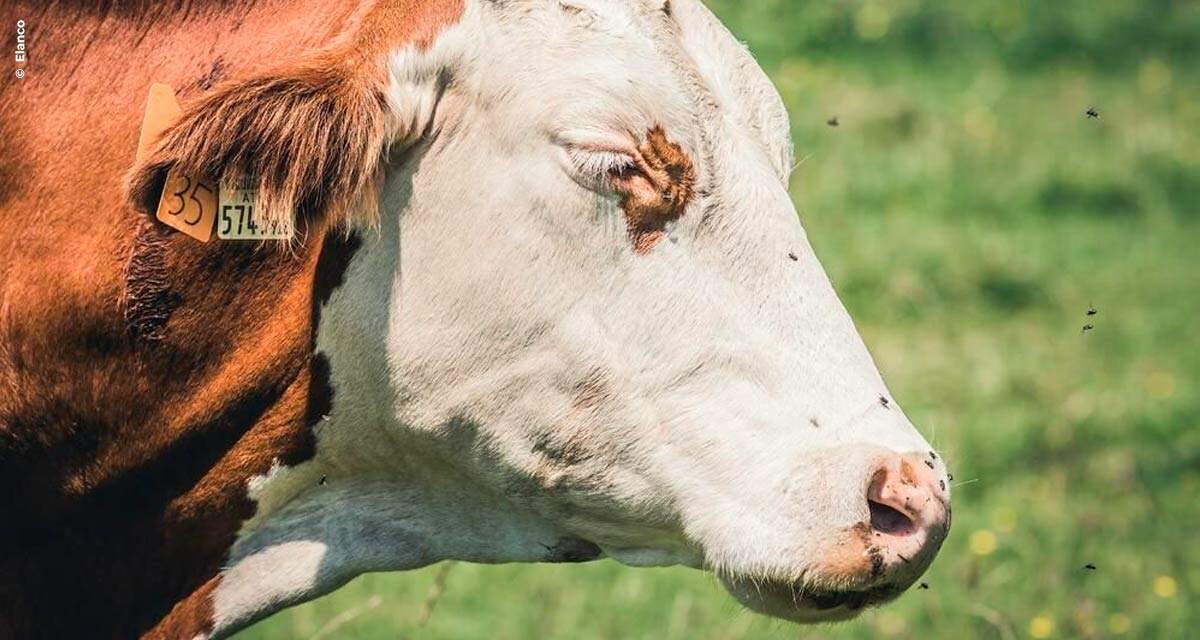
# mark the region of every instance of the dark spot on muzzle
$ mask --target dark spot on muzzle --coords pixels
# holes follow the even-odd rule
[[[871,564],[871,572],[870,574],[873,579],[881,576],[884,568],[884,558],[879,548],[873,546],[867,549]]]

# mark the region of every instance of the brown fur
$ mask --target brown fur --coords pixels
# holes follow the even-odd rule
[[[183,175],[218,177],[238,181],[250,176],[257,178],[259,209],[271,217],[290,216],[294,212],[327,215],[342,221],[354,215],[367,222],[375,222],[375,189],[386,141],[386,84],[382,67],[368,70],[349,68],[337,62],[334,55],[322,55],[299,66],[266,74],[242,82],[228,83],[190,107],[181,122],[168,131],[148,161],[133,172],[130,187],[132,199],[147,212],[154,209],[167,170],[174,165]]]
[[[831,583],[846,587],[856,587],[873,578],[874,555],[878,555],[878,550],[874,550],[873,533],[869,523],[859,522],[845,530],[822,555],[822,575]]]
[[[648,131],[646,141],[639,146],[638,171],[614,178],[615,183],[622,196],[622,207],[626,215],[627,231],[637,253],[646,254],[664,237],[666,224],[681,217],[691,199],[696,176],[691,160],[678,144],[670,141],[661,127],[656,126]]]
[[[163,137],[151,157],[131,173],[130,195],[145,211],[154,209],[165,172],[174,165],[185,175],[241,180],[250,176],[258,182],[258,207],[270,217],[287,216],[296,212],[327,216],[336,221],[376,223],[377,186],[390,134],[395,133],[388,121],[386,54],[406,43],[427,48],[437,31],[461,13],[461,0],[441,0],[423,3],[412,0],[383,0],[366,9],[351,36],[338,39],[330,48],[247,79],[225,84],[199,101]]]
[[[0,151],[6,155],[0,185],[0,638],[113,637],[190,638],[211,628],[211,593],[240,524],[255,511],[245,484],[277,460],[295,465],[313,454],[312,424],[333,405],[326,361],[313,350],[319,304],[337,284],[357,241],[332,228],[375,176],[376,149],[383,146],[375,104],[380,78],[369,70],[389,48],[405,42],[426,43],[461,11],[461,0],[385,2],[338,6],[312,0],[216,1],[183,4],[134,2],[8,4],[0,7],[2,21],[26,20],[31,53],[24,80],[0,83]],[[299,203],[298,240],[287,252],[251,243],[197,242],[129,209],[121,186],[133,160],[147,87],[156,81],[179,89],[185,116],[134,180],[143,201],[154,200],[152,174],[174,161],[188,168],[212,168],[231,160],[236,170],[262,175],[274,200]],[[351,43],[358,56],[352,66],[323,71],[314,62]],[[244,129],[223,130],[204,119],[225,114]],[[323,132],[308,129],[326,115],[334,128]],[[249,109],[276,109],[277,121]],[[358,110],[339,121],[342,107]]]

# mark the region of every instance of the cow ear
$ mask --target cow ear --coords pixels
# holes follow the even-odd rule
[[[391,88],[384,65],[357,64],[329,57],[229,84],[185,107],[181,118],[165,132],[151,152],[132,169],[127,187],[134,206],[146,212],[154,211],[168,171],[175,169],[181,175],[257,183],[258,208],[266,217],[278,219],[288,216],[320,217],[335,223],[372,225],[377,222],[378,192],[382,177],[382,166],[391,144],[410,144],[423,130],[422,118],[429,115],[404,111],[427,111],[425,101]]]

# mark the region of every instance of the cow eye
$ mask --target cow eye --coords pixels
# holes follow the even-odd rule
[[[615,145],[563,143],[562,147],[566,156],[572,177],[586,188],[608,194],[613,192],[614,180],[627,179],[642,174],[642,170],[636,159],[636,149],[631,148],[627,149]]]

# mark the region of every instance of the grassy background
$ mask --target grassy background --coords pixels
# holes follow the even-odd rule
[[[718,0],[709,3],[757,55],[790,106],[799,165],[791,189],[815,247],[906,413],[946,455],[957,481],[954,530],[926,579],[931,589],[910,592],[891,606],[838,626],[798,628],[743,613],[708,575],[686,569],[634,570],[603,562],[585,566],[450,566],[405,574],[364,576],[327,598],[284,612],[242,634],[241,638],[839,638],[1194,637],[1200,627],[1200,548],[1200,128],[1200,85],[1195,68],[1200,56],[1200,4],[1140,0],[1024,2]],[[1099,110],[1100,120],[1085,118],[1088,106]]]

